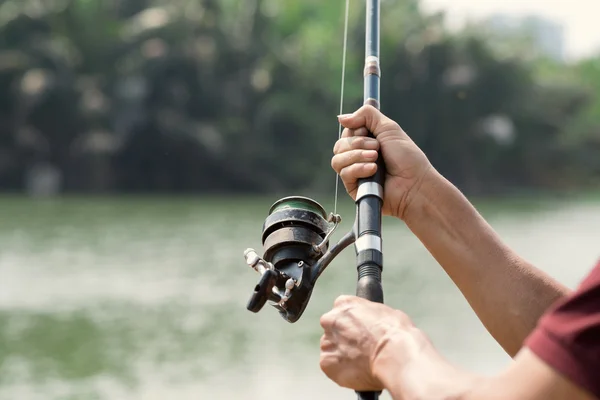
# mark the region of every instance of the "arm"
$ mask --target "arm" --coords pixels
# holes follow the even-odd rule
[[[375,172],[377,154],[374,150],[379,149],[385,161],[386,174],[383,212],[401,218],[432,254],[461,291],[489,332],[512,357],[516,354],[524,338],[531,332],[542,313],[557,299],[569,293],[568,289],[521,258],[505,245],[498,236],[462,194],[433,168],[425,155],[398,125],[373,107],[365,106],[353,114],[340,117],[340,122],[345,128],[342,138],[335,145],[332,166],[340,175],[350,196],[356,198],[357,179],[370,176]],[[367,132],[372,132],[376,139],[366,138]]]
[[[519,353],[512,364],[506,371],[495,377],[483,377],[470,374],[455,367],[442,358],[432,347],[428,347],[420,352],[419,356],[401,368],[394,362],[394,358],[388,357],[378,367],[381,371],[381,381],[394,400],[501,400],[508,399],[531,400],[594,400],[593,396],[573,384],[544,363],[526,348]]]
[[[600,364],[600,336],[592,335],[600,326],[599,311],[586,311],[588,306],[597,306],[600,271],[600,265],[590,289],[578,289],[575,295],[569,296],[563,306],[546,315],[527,343],[504,372],[496,376],[486,377],[469,373],[451,364],[440,355],[425,334],[415,326],[407,315],[388,306],[352,296],[341,296],[336,299],[333,309],[320,318],[324,333],[321,339],[320,366],[327,376],[341,386],[362,391],[387,389],[395,400],[594,400],[591,393],[600,394],[597,372]],[[540,342],[539,336],[549,338]]]
[[[408,199],[404,217],[405,223],[426,247],[458,287],[489,332],[512,357],[516,354],[526,337],[534,328],[539,317],[559,298],[570,293],[568,289],[520,257],[507,247],[460,191],[432,168],[421,181],[414,197]]]

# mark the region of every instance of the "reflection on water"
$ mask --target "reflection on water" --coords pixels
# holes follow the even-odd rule
[[[16,198],[0,199],[2,218],[0,237],[0,399],[39,400],[111,399],[177,400],[206,399],[264,399],[284,395],[291,400],[308,398],[355,399],[353,392],[336,387],[318,369],[318,351],[321,332],[318,320],[340,293],[354,293],[355,275],[353,250],[339,256],[321,278],[304,317],[295,324],[287,324],[268,306],[258,315],[246,311],[245,306],[258,275],[245,265],[242,254],[246,247],[260,248],[260,229],[272,199],[249,200],[245,199],[159,199],[30,201]],[[498,371],[509,361],[497,344],[490,338],[448,278],[422,246],[400,222],[387,218],[384,223],[385,268],[384,281],[386,303],[406,311],[432,338],[437,347],[453,361],[482,374]],[[519,204],[483,203],[481,210],[510,245],[553,276],[574,287],[599,256],[600,202],[536,202]],[[346,217],[336,238],[351,226],[353,215],[352,204],[345,203],[340,212]]]

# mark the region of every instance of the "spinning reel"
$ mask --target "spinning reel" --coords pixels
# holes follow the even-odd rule
[[[316,281],[327,266],[342,250],[355,241],[354,232],[347,233],[334,247],[329,248],[330,237],[341,221],[341,216],[333,214],[327,215],[323,207],[312,199],[299,196],[282,198],[271,206],[262,230],[263,257],[259,256],[254,249],[247,249],[244,253],[247,264],[258,272],[261,276],[247,305],[247,310],[258,313],[268,301],[287,322],[294,323],[301,317],[310,299]]]

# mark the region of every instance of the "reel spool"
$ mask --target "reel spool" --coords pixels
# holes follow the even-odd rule
[[[276,308],[284,319],[292,323],[298,320],[306,308],[317,278],[333,257],[341,248],[334,254],[327,252],[331,235],[341,221],[339,215],[328,214],[319,203],[309,198],[300,196],[293,196],[280,199],[271,206],[262,230],[263,259],[252,249],[247,249],[244,253],[247,264],[260,273],[261,277],[247,305],[247,309],[253,312],[259,312],[268,301]]]

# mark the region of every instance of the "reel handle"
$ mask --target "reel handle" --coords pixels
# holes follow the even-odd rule
[[[255,287],[252,295],[247,305],[248,310],[254,313],[258,313],[264,306],[269,298],[273,288],[275,285],[277,277],[277,273],[272,270],[265,270],[260,279],[258,284]]]

